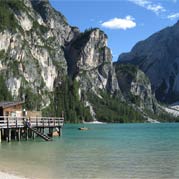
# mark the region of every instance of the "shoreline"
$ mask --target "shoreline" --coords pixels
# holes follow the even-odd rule
[[[10,174],[6,172],[0,171],[0,179],[27,179],[27,178],[20,176],[18,176],[14,174]]]
[[[94,121],[86,122],[84,121],[81,123],[86,124],[108,124],[105,122],[101,122],[96,120]]]

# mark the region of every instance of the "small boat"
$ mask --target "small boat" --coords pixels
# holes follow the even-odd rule
[[[81,127],[77,129],[81,130],[89,130],[89,128],[85,127]]]

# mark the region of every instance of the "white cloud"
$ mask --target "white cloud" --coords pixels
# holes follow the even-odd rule
[[[167,16],[168,19],[173,20],[177,18],[179,18],[179,13],[173,13],[175,14],[171,14]]]
[[[104,22],[101,24],[102,26],[103,27],[111,29],[121,29],[125,30],[127,29],[134,28],[136,26],[136,22],[133,20],[135,20],[134,18],[130,16],[126,16],[124,19],[120,18],[115,18],[111,19],[108,21]]]
[[[147,9],[148,10],[152,11],[153,12],[158,15],[159,14],[166,11],[166,10],[162,5],[154,3],[150,0],[127,0],[137,5]]]

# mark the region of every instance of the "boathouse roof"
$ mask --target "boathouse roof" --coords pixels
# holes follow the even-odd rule
[[[14,106],[23,104],[24,102],[23,101],[19,101],[13,102],[6,101],[4,102],[0,102],[0,107],[5,108]]]

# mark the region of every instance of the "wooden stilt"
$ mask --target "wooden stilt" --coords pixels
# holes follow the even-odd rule
[[[15,129],[14,132],[14,139],[16,142],[17,138],[17,129]]]
[[[35,134],[36,133],[32,132],[32,137],[34,141],[35,138]]]
[[[0,142],[1,144],[2,136],[2,130],[0,128]]]
[[[9,129],[6,129],[5,132],[5,136],[7,143],[9,140]]]
[[[49,135],[52,136],[53,136],[53,128],[49,128]]]
[[[62,127],[59,127],[59,136],[62,136]]]
[[[22,140],[21,139],[21,129],[19,127],[18,132],[18,141]]]
[[[28,129],[28,138],[31,138],[32,137],[31,132],[32,131]]]
[[[5,134],[4,130],[6,129],[0,129],[2,130],[1,133],[1,139],[4,140],[5,139],[5,135],[4,132]]]
[[[12,141],[11,140],[11,129],[9,129],[8,132],[8,142]]]
[[[28,135],[28,127],[26,130],[26,139],[27,141],[29,136]]]

